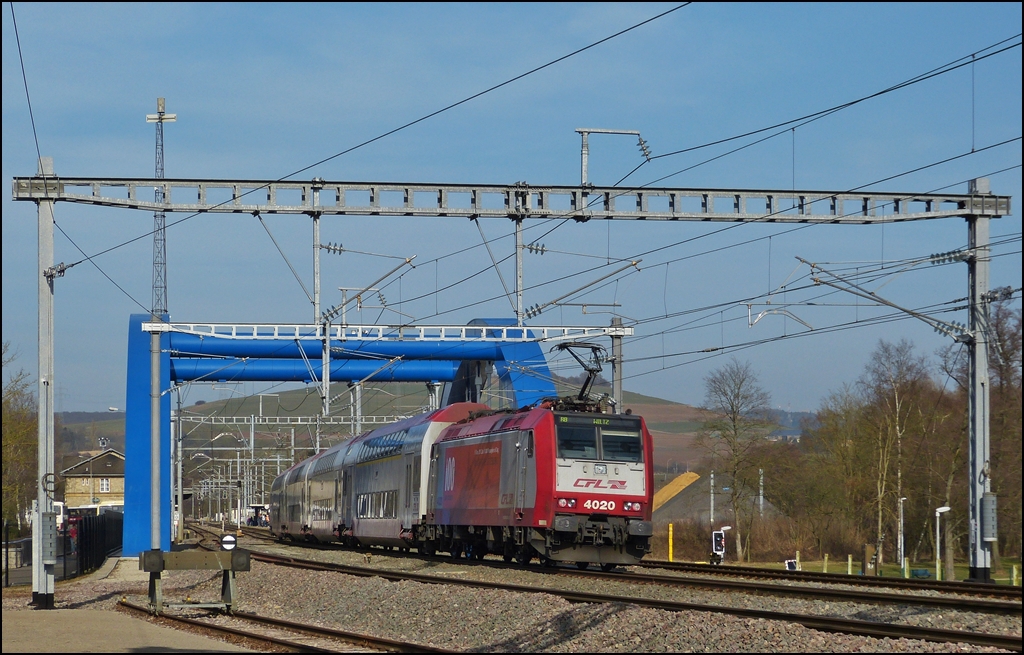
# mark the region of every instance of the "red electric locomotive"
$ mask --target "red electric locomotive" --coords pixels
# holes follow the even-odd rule
[[[653,442],[641,416],[597,413],[595,406],[580,407],[570,399],[562,399],[534,409],[480,416],[448,427],[431,449],[426,519],[414,533],[427,552],[439,550],[479,557],[488,552],[502,554],[507,561],[529,562],[534,556],[546,563],[570,560],[582,568],[597,562],[605,568],[635,563],[649,550],[653,492]]]

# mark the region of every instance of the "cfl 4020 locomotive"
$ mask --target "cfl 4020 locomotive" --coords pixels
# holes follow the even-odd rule
[[[560,403],[515,411],[496,411],[477,403],[458,403],[366,433],[293,466],[274,481],[271,494],[271,526],[277,537],[339,542],[354,546],[376,545],[478,558],[490,552],[525,564],[535,557],[546,563],[573,561],[582,568],[596,562],[605,568],[635,563],[649,550],[653,490],[653,442],[641,416],[573,411],[573,406]]]

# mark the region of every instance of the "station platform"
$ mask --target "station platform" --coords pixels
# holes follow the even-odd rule
[[[252,652],[230,644],[185,632],[152,624],[144,620],[114,611],[81,609],[27,610],[2,610],[2,653],[27,652],[50,653],[119,653],[142,652]]]
[[[25,605],[23,609],[15,609],[5,600],[2,616],[2,652],[73,653],[184,652],[253,652],[244,648],[187,632],[161,626],[118,611],[98,609],[70,609],[36,610]],[[138,570],[138,559],[110,557],[100,569],[88,575],[84,579],[108,579],[148,581],[148,575]],[[25,566],[28,571],[28,580],[31,584],[31,569]]]

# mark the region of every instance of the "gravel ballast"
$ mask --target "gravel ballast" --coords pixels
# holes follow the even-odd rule
[[[283,567],[254,561],[250,572],[238,574],[238,608],[243,611],[456,650],[481,652],[1000,652],[976,646],[903,639],[884,639],[820,632],[796,624],[697,611],[670,612],[627,604],[574,604],[552,595],[409,582]],[[809,613],[1003,634],[1021,635],[1021,616],[992,615],[917,607],[803,600],[699,589],[680,590],[658,585],[636,585],[567,576],[541,576],[534,572],[471,565],[465,562],[429,562],[413,558],[390,557],[375,550],[369,566],[457,578],[491,580],[512,584],[569,588],[578,591],[652,597],[695,603],[720,604],[794,613]],[[106,580],[89,579],[57,585],[57,606],[113,609],[122,594],[137,604],[146,604],[146,581],[119,579],[117,569]],[[166,572],[164,586],[166,601],[208,601],[220,599],[220,575],[202,571]],[[363,552],[287,549],[290,556],[367,567]],[[28,597],[4,592],[4,609],[23,607]],[[277,551],[282,547],[252,543],[254,550]]]

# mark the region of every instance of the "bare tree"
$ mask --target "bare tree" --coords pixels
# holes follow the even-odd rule
[[[711,456],[717,469],[721,461],[731,485],[730,505],[736,523],[733,527],[736,543],[737,558],[742,560],[745,549],[742,535],[749,533],[754,514],[752,500],[756,488],[759,448],[776,425],[773,419],[769,393],[762,388],[749,363],[741,363],[734,359],[705,378],[705,400],[703,409],[707,415],[704,432],[698,437],[698,442]]]
[[[928,381],[927,367],[924,358],[915,354],[911,342],[904,339],[895,344],[881,339],[867,365],[861,383],[870,401],[874,439],[875,494],[876,516],[876,551],[881,566],[887,509],[889,518],[894,518],[896,513],[892,509],[903,495],[903,442],[906,435],[908,421],[916,407],[915,403],[922,384]],[[896,479],[894,486],[889,477],[894,474]]]
[[[2,347],[3,391],[2,418],[2,509],[4,519],[15,522],[20,530],[22,517],[35,493],[35,485],[37,434],[36,404],[30,390],[31,382],[27,373],[22,370],[14,372],[10,368],[17,356],[11,349],[10,342],[4,341]]]

